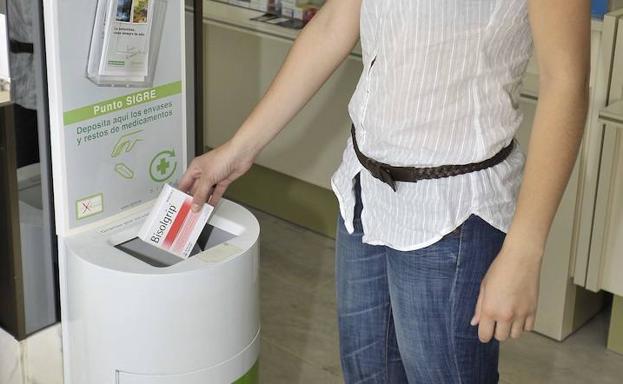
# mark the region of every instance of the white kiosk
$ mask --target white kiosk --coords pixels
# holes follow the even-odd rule
[[[66,383],[164,384],[251,383],[256,375],[259,346],[258,247],[259,226],[256,220],[245,208],[224,200],[211,219],[201,247],[206,249],[184,261],[137,240],[136,233],[149,208],[141,207],[104,224],[61,239],[62,281],[63,346],[66,371]]]
[[[256,383],[258,379],[259,335],[259,225],[252,213],[232,202],[223,200],[216,209],[190,258],[182,259],[161,251],[137,239],[137,232],[164,183],[174,183],[184,170],[187,156],[184,44],[184,0],[44,0],[45,27],[50,105],[52,163],[56,228],[58,234],[64,368],[65,384],[203,384]]]

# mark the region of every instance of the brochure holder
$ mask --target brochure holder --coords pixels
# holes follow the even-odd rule
[[[167,0],[98,0],[89,52],[87,67],[87,77],[94,83],[99,86],[152,87],[164,22],[166,14]]]

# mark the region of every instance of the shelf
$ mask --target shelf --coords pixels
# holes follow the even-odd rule
[[[261,12],[211,0],[204,0],[204,22],[209,24],[222,26],[227,28],[270,36],[282,40],[294,41],[299,34],[300,30],[291,29],[262,22],[250,20],[252,18],[263,14]],[[538,73],[533,73],[528,70],[524,76],[520,97],[525,102],[532,103],[536,103],[538,99]],[[603,26],[603,20],[593,18],[591,21],[591,31],[601,31]],[[352,52],[352,56],[361,58],[361,48],[359,42]]]
[[[285,40],[294,41],[301,31],[270,24],[263,22],[250,20],[251,18],[259,16],[263,14],[263,12],[231,5],[210,0],[204,0],[204,22],[211,24],[223,26],[239,30],[266,35],[276,38]],[[358,43],[351,54],[357,57],[361,58],[361,49]]]

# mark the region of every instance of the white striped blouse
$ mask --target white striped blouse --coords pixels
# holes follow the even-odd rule
[[[349,105],[349,114],[356,128],[356,137],[360,150],[369,157],[390,165],[425,167],[476,162],[489,158],[512,141],[523,117],[517,105],[522,77],[532,52],[533,45],[526,0],[362,0],[360,32],[364,69]],[[361,172],[363,241],[368,244],[385,245],[398,250],[414,250],[432,244],[457,227],[473,212],[501,231],[507,232],[513,216],[526,157],[517,142],[512,152],[503,162],[483,170],[452,177],[397,183],[397,192],[373,177],[358,161],[349,138],[339,167],[331,178],[331,185],[338,199],[347,230],[352,234],[354,206],[353,180]]]

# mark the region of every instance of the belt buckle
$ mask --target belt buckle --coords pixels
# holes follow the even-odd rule
[[[369,161],[374,171],[373,177],[374,175],[378,179],[391,187],[394,192],[397,190],[396,183],[391,173],[391,170],[382,164],[375,161]]]

